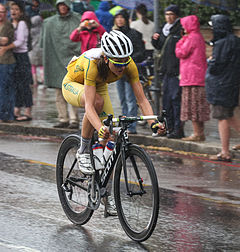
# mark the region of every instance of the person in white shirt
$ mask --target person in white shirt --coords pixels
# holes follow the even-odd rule
[[[154,48],[151,43],[152,37],[154,33],[154,23],[150,20],[147,17],[147,9],[145,5],[143,4],[141,4],[136,7],[136,14],[138,19],[136,21],[132,21],[130,24],[130,27],[138,31],[142,34],[143,38],[144,43],[145,41],[146,56],[152,56]]]

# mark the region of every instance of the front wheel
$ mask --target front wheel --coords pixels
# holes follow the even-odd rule
[[[157,176],[153,165],[147,153],[141,148],[135,145],[130,145],[125,153],[126,165],[126,169],[123,168],[122,158],[120,157],[116,166],[114,182],[114,187],[115,201],[120,222],[124,230],[129,237],[135,241],[142,242],[150,237],[156,225],[159,211],[159,192]]]
[[[88,199],[88,194],[87,190],[88,188],[89,178],[82,174],[79,169],[77,165],[76,154],[78,148],[80,144],[80,137],[76,135],[71,135],[66,138],[61,145],[57,158],[56,173],[57,188],[61,204],[65,213],[72,223],[76,224],[83,225],[90,219],[93,213],[93,210],[89,208]]]

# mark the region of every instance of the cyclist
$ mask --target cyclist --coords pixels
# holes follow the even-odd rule
[[[139,81],[138,71],[136,66],[130,55],[133,53],[133,46],[129,38],[121,32],[116,30],[114,30],[109,33],[105,32],[101,40],[101,48],[97,48],[91,49],[85,52],[79,57],[73,57],[67,67],[67,73],[64,79],[63,78],[62,89],[63,95],[67,102],[75,106],[85,108],[85,113],[83,118],[81,134],[81,146],[77,153],[77,157],[80,171],[85,174],[89,175],[94,173],[90,158],[90,145],[94,127],[98,132],[99,137],[106,139],[110,136],[108,129],[102,124],[102,120],[106,118],[108,114],[113,114],[113,110],[108,91],[107,84],[115,81],[119,79],[125,74],[128,78],[132,87],[138,103],[143,115],[153,115],[152,108],[144,94],[142,87]],[[154,132],[156,128],[160,131],[160,124],[151,120],[148,122]]]
[[[102,120],[106,118],[108,114],[113,114],[113,110],[108,91],[107,84],[118,80],[124,75],[126,75],[132,87],[138,103],[143,115],[153,115],[152,108],[144,94],[141,84],[139,80],[138,71],[136,66],[130,55],[133,53],[133,46],[130,39],[120,31],[114,30],[109,33],[105,32],[102,37],[101,42],[101,48],[94,48],[87,51],[78,57],[73,57],[67,67],[67,74],[63,80],[62,87],[63,95],[67,102],[74,106],[85,108],[85,113],[83,118],[81,134],[81,144],[77,154],[77,158],[79,169],[83,174],[90,175],[94,173],[90,157],[91,139],[95,128],[98,132],[99,137],[106,139],[110,136],[109,129],[102,125]],[[147,121],[153,131],[157,129],[160,133],[162,127],[159,123],[152,120]]]

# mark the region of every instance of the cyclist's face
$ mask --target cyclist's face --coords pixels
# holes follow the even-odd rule
[[[114,58],[108,59],[107,57],[109,67],[112,72],[116,75],[118,76],[122,75],[124,70],[126,67],[126,65],[122,64],[124,65],[116,64],[117,63],[129,63],[131,59],[128,57],[124,58]]]

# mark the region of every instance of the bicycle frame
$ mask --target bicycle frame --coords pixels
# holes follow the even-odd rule
[[[129,141],[127,130],[128,125],[136,121],[145,120],[152,120],[161,119],[157,116],[148,116],[130,117],[126,117],[112,118],[112,115],[108,115],[108,119],[105,120],[104,124],[110,128],[110,132],[111,134],[113,130],[113,126],[112,123],[120,122],[118,123],[121,128],[118,134],[115,147],[111,156],[107,163],[106,162],[105,168],[103,172],[100,177],[100,181],[99,186],[101,188],[105,188],[107,184],[115,166],[115,165],[120,157],[122,160],[122,165],[123,167],[126,184],[126,188],[128,193],[128,195],[132,196],[134,195],[133,193],[129,191],[129,187],[127,181],[128,181],[127,177],[126,164],[125,154],[127,147],[131,144]],[[141,196],[144,192],[142,184],[142,180],[138,171],[135,161],[131,158],[136,175],[140,184],[141,192],[135,194],[140,194]]]
[[[128,195],[132,196],[136,194],[141,195],[145,193],[142,184],[142,180],[139,173],[135,163],[135,160],[130,157],[133,164],[134,170],[138,179],[140,185],[141,191],[134,193],[130,192],[129,187],[127,181],[126,161],[125,156],[126,150],[130,144],[127,131],[128,125],[136,121],[149,120],[157,120],[166,124],[165,112],[163,112],[162,116],[150,116],[128,117],[124,117],[114,118],[111,114],[104,122],[104,124],[109,127],[109,130],[112,135],[113,131],[113,123],[119,123],[120,130],[117,134],[116,139],[116,144],[113,150],[113,152],[109,159],[105,164],[105,168],[102,172],[97,170],[94,176],[93,180],[97,180],[96,181],[98,185],[101,190],[101,198],[106,194],[106,190],[103,190],[107,185],[111,175],[118,160],[120,157],[122,160],[122,164],[126,183],[126,187]],[[82,189],[87,190],[84,188],[76,182],[83,180],[87,180],[87,177],[75,178],[71,178],[70,175],[77,160],[75,160],[66,177],[66,179],[63,185],[64,190],[68,191],[68,183],[75,186],[79,187]]]

